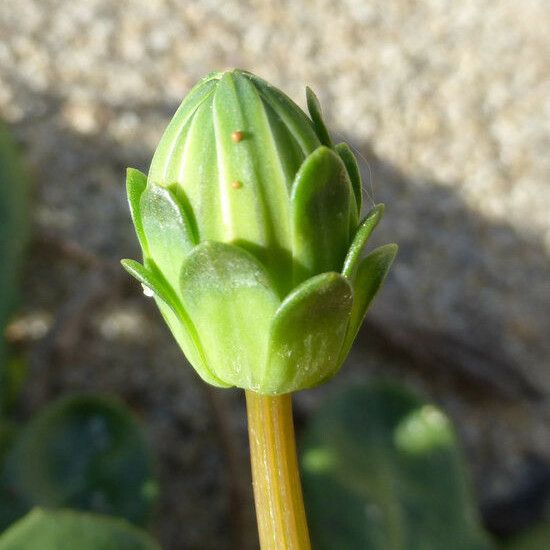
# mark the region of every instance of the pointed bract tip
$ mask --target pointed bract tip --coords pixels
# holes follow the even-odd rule
[[[123,259],[119,261],[123,269],[129,273],[132,274],[132,264],[135,263],[135,260],[127,259]]]
[[[397,254],[399,248],[397,244],[395,243],[390,243],[379,247],[378,250],[385,255],[386,255],[392,258],[392,263],[395,258]]]

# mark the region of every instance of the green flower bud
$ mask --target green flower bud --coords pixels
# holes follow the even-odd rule
[[[127,188],[131,213],[144,257],[143,265],[131,260],[123,260],[124,267],[153,295],[163,316],[190,363],[205,381],[220,387],[235,386],[266,394],[286,393],[314,386],[334,375],[346,357],[368,307],[386,275],[396,253],[396,245],[382,246],[360,260],[361,251],[384,210],[379,204],[359,223],[361,204],[361,180],[355,158],[346,143],[333,147],[314,93],[306,90],[311,119],[283,93],[250,73],[237,70],[208,75],[195,86],[181,104],[158,145],[147,177],[134,169],[128,169]]]

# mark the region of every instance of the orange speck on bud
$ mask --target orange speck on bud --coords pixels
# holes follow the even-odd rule
[[[243,140],[244,138],[244,132],[242,131],[233,131],[231,135],[231,137],[232,141],[237,143]]]
[[[242,182],[236,180],[231,183],[231,187],[234,189],[240,189],[242,186]]]

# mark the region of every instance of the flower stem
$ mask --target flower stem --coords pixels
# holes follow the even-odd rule
[[[246,391],[247,415],[255,502],[261,550],[311,550],[300,481],[293,423],[291,394],[276,396],[261,395],[251,391]]]

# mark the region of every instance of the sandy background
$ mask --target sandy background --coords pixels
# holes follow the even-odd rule
[[[209,392],[185,364],[155,310],[116,265],[120,257],[138,257],[126,204],[123,173],[127,165],[145,170],[165,126],[189,87],[206,72],[235,66],[254,71],[283,89],[303,107],[306,83],[317,91],[336,139],[347,139],[360,154],[367,194],[386,203],[387,214],[375,240],[400,243],[399,259],[368,320],[347,368],[331,387],[384,372],[405,378],[440,404],[456,422],[473,474],[477,497],[488,525],[498,532],[517,529],[549,509],[550,493],[550,106],[550,9],[547,0],[508,0],[250,1],[85,1],[22,0],[0,3],[0,112],[22,145],[35,180],[32,253],[24,281],[25,298],[14,337],[29,357],[30,376],[20,414],[25,417],[55,395],[87,388],[120,394],[142,418],[157,457],[162,492],[155,530],[166,549],[255,548],[254,536],[229,535],[251,521],[242,401],[239,392]],[[300,394],[297,404],[298,424],[304,421],[328,389]],[[244,499],[247,514],[239,515],[234,502]]]

